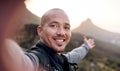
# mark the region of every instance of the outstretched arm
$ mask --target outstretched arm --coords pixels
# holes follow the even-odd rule
[[[95,47],[95,44],[94,39],[87,39],[85,36],[84,38],[84,43],[79,47],[74,49],[66,54],[63,54],[69,59],[67,60],[71,63],[77,63],[84,58],[87,53],[88,53],[89,49],[91,49]]]
[[[3,67],[1,68],[0,69],[0,71],[35,71],[34,68],[34,66],[32,62],[28,56],[24,54],[24,53],[18,44],[12,40],[10,40],[8,39],[4,41],[4,46],[0,47],[0,67]]]

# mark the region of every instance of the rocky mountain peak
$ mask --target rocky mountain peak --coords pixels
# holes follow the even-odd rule
[[[118,33],[114,33],[103,29],[99,27],[92,23],[94,22],[90,21],[92,20],[88,18],[89,19],[87,19],[81,23],[82,24],[75,29],[71,31],[74,33],[77,33],[85,35],[91,37],[101,40],[107,42],[113,43],[112,40],[113,42],[114,40],[114,44],[119,45],[120,45],[120,36],[119,38],[120,34]]]

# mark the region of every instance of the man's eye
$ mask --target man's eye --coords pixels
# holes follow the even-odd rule
[[[50,25],[51,27],[56,28],[58,26],[54,25]]]
[[[70,30],[70,27],[63,27],[67,30]]]

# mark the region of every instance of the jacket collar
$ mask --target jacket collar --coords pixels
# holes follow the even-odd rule
[[[57,54],[55,51],[45,44],[43,42],[39,41],[36,45],[38,47],[44,50],[49,54]]]

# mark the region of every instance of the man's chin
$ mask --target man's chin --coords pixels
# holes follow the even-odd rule
[[[63,52],[64,51],[64,47],[61,48],[62,47],[57,47],[60,49],[56,49],[56,52],[59,53]]]
[[[57,52],[57,53],[61,53],[65,50],[60,50],[58,51]]]

